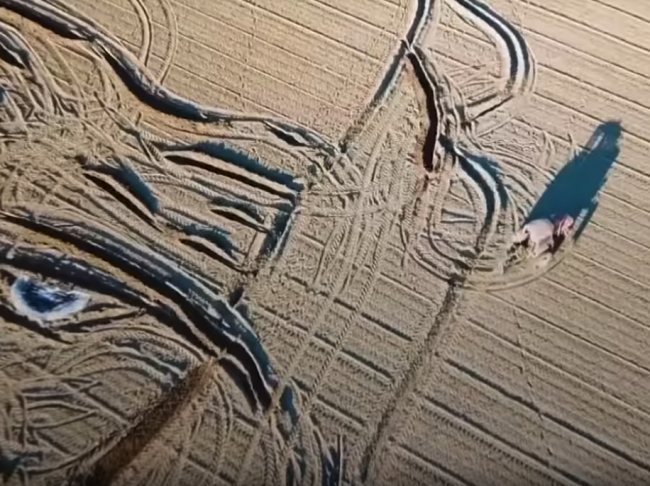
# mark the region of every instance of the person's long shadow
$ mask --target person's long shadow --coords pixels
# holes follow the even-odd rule
[[[597,197],[607,180],[608,175],[619,154],[619,143],[622,131],[620,123],[616,121],[608,121],[603,123],[597,128],[584,149],[577,154],[559,171],[534,205],[524,223],[541,218],[550,218],[564,214],[572,216],[576,221],[581,214],[585,215],[574,234],[573,239],[577,240],[585,229],[592,217],[598,204]]]

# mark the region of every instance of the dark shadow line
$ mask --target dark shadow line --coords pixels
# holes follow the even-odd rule
[[[621,122],[609,120],[599,125],[584,148],[563,166],[546,188],[530,211],[524,223],[543,218],[548,219],[561,215],[568,215],[577,220],[582,214],[584,217],[573,237],[575,241],[582,233],[591,219],[595,211],[598,195],[603,188],[619,155],[620,150],[619,146],[622,133]]]
[[[421,60],[415,52],[409,52],[408,56],[414,69],[416,77],[426,97],[426,107],[429,121],[429,125],[423,147],[423,167],[429,172],[434,171],[434,162],[435,152],[439,136],[440,110],[437,101],[433,83],[429,78],[429,76],[424,67]]]

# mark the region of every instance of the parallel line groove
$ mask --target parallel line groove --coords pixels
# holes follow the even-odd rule
[[[493,337],[498,341],[506,345],[523,351],[525,356],[529,357],[541,364],[563,375],[571,378],[579,382],[592,391],[604,396],[624,407],[645,417],[650,420],[650,412],[643,410],[638,407],[627,402],[603,390],[596,387],[592,384],[585,381],[580,377],[562,368],[538,354],[533,350],[525,348],[515,341],[511,341],[494,332],[491,328],[482,324],[475,318],[465,318],[470,325],[482,330]]]
[[[311,93],[296,85],[291,84],[269,73],[267,73],[255,67],[246,65],[239,60],[234,58],[228,54],[223,52],[212,46],[207,45],[179,32],[179,37],[191,43],[199,46],[207,50],[218,54],[233,62],[241,65],[275,81],[284,86],[324,103],[333,109],[343,113],[348,113],[345,109],[336,105],[331,101],[325,99],[318,95]],[[121,38],[124,43],[137,47],[133,42],[127,39]],[[181,67],[174,63],[173,68],[179,68]],[[109,0],[102,0],[110,4]],[[190,72],[187,68],[182,68]],[[228,89],[220,85],[221,88]],[[161,59],[158,55],[157,58]],[[119,8],[123,7],[115,6]]]
[[[484,426],[442,402],[438,401],[432,396],[419,393],[419,396],[431,406],[447,414],[463,424],[469,427],[478,433],[483,434],[486,438],[492,442],[494,446],[505,454],[509,454],[513,451],[533,462],[530,466],[543,473],[545,468],[558,473],[568,480],[577,485],[584,486],[590,486],[587,481],[559,468],[551,463],[547,460],[530,451],[524,449],[516,444],[496,435]]]
[[[338,351],[344,356],[352,360],[365,370],[371,373],[379,376],[390,382],[395,378],[386,370],[376,363],[370,361],[350,352],[344,348]],[[308,329],[301,327],[292,319],[286,319],[278,315],[274,309],[267,305],[260,304],[255,307],[263,311],[280,321],[282,325],[299,331],[303,333],[307,333]],[[318,334],[314,334],[313,339],[327,348],[334,349],[335,345]]]
[[[316,63],[309,59],[294,52],[279,44],[274,44],[259,37],[255,37],[256,41],[279,50],[288,56],[345,81],[349,79],[344,75],[331,70],[325,65]],[[204,12],[202,12],[188,5],[181,4],[173,0],[170,0],[179,7],[203,16],[213,22],[234,30],[248,37],[253,34],[236,26],[225,22]],[[131,12],[120,5],[116,4],[110,0],[100,0],[105,3],[125,11],[125,12]],[[155,21],[151,21],[154,26],[168,30],[168,26]],[[357,80],[349,80],[351,84],[366,88],[370,86],[362,84]],[[225,55],[225,53],[215,47],[211,47],[215,51]],[[179,31],[179,35],[186,35],[180,33]],[[380,61],[377,58],[377,63]]]
[[[508,301],[492,293],[484,294],[494,300],[496,300],[500,304],[521,312],[531,317],[542,324],[552,328],[575,339],[608,355],[609,356],[645,373],[650,373],[650,369],[640,365],[632,361],[625,357],[615,353],[607,348],[602,346],[568,330],[543,317],[536,314],[521,306]]]
[[[648,18],[646,18],[633,12],[628,11],[616,5],[605,2],[601,0],[591,0],[595,3],[605,6],[609,8],[625,14],[629,16],[644,22],[650,24]]]
[[[550,10],[539,5],[531,4],[531,0],[527,0],[526,7],[536,10],[541,10],[552,16],[553,16],[569,24],[579,25],[602,37],[607,39],[629,47],[635,49],[642,51],[647,55],[650,54],[650,49],[644,47],[633,43],[626,39],[614,35],[596,28],[585,22],[583,22],[552,10]]]
[[[262,11],[274,17],[276,17],[292,24],[306,32],[311,32],[316,35],[323,38],[363,56],[368,58],[378,60],[378,59],[359,49],[335,38],[325,34],[317,32],[302,24],[292,19],[283,16],[261,6],[253,4],[250,0],[237,0],[241,3],[245,3],[251,7]],[[397,37],[393,35],[391,37]]]
[[[629,316],[585,294],[553,280],[545,279],[551,286],[554,286],[566,293],[571,294],[588,303],[593,307],[598,308],[598,307],[606,309],[621,319],[629,322],[635,324],[646,331],[650,331],[650,326],[641,322],[636,319]]]
[[[580,252],[574,252],[576,258],[587,262],[592,265],[596,266],[603,270],[614,274],[630,282],[638,285],[648,291],[648,295],[650,295],[650,284],[646,284],[638,280],[632,276],[628,275],[598,261]]]
[[[613,92],[560,70],[547,63],[538,62],[537,65],[543,68],[541,71],[547,70],[561,77],[565,77],[576,81],[585,86],[587,86],[622,101],[628,102],[640,107],[650,115],[650,103],[646,105]],[[625,74],[631,74],[640,78],[645,78],[645,76],[614,64],[596,57],[560,42],[535,32],[535,35],[543,37],[572,51],[579,52],[581,56],[596,59],[607,64],[608,66],[625,71]],[[447,30],[451,31],[458,35],[487,46],[492,44],[485,40],[461,30],[447,24],[441,23],[440,26]],[[450,56],[436,49],[435,53],[447,58],[452,59],[460,64],[465,66],[465,64]]]
[[[469,482],[457,473],[454,471],[444,466],[444,465],[424,456],[417,451],[405,444],[399,443],[396,445],[405,453],[424,464],[431,469],[438,471],[452,478],[463,486],[480,486],[470,482]]]
[[[552,421],[557,425],[570,431],[579,436],[583,439],[596,445],[625,461],[630,463],[643,470],[650,473],[650,466],[643,462],[633,457],[627,452],[616,447],[571,423],[544,410],[539,411],[546,418]],[[527,403],[525,399],[520,396],[468,367],[461,363],[447,358],[447,363],[472,379],[490,387],[524,407],[536,412],[535,407]]]
[[[319,5],[325,10],[331,11],[336,14],[358,22],[368,26],[374,29],[374,30],[389,34],[390,35],[395,35],[385,30],[387,29],[383,26],[375,24],[366,19],[357,16],[351,13],[343,11],[339,8],[329,4],[325,3],[321,0],[306,0],[307,2],[312,4]],[[393,4],[390,4],[384,0],[375,0],[389,5],[393,8],[397,8],[397,6]]]

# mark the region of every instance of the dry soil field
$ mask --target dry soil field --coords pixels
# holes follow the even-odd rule
[[[0,482],[13,485],[263,485],[636,486],[650,483],[650,2],[631,0],[0,0]],[[514,233],[527,221],[563,213],[576,219],[574,230],[553,257],[535,259],[509,249]]]

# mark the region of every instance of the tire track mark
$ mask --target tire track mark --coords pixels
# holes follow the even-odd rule
[[[342,325],[340,332],[335,340],[333,348],[327,358],[322,364],[310,392],[307,393],[306,398],[301,408],[301,413],[306,415],[310,413],[311,407],[317,395],[319,388],[330,368],[343,344],[354,319],[362,310],[367,298],[372,290],[379,276],[379,267],[386,249],[386,242],[387,236],[397,222],[399,212],[394,208],[391,215],[390,211],[383,214],[381,225],[373,253],[370,269],[370,276],[363,285],[360,294],[352,305],[352,312],[347,316],[345,321]],[[290,436],[286,447],[290,447],[294,439]],[[396,183],[401,185],[401,174]],[[403,169],[397,171],[402,173]],[[396,203],[398,208],[401,205]],[[397,193],[401,193],[401,189]]]
[[[620,66],[576,46],[571,45],[566,42],[555,39],[529,25],[526,29],[527,37],[535,39],[541,45],[552,52],[556,49],[560,50],[590,64],[597,64],[600,69],[606,68],[611,69],[622,78],[626,77],[640,83],[644,83],[645,76],[636,72],[628,67]],[[604,93],[615,96],[621,99],[638,105],[650,110],[650,106],[646,98],[638,99],[633,99],[616,92],[610,88],[606,88],[598,85],[593,82],[582,79],[578,76],[562,70],[554,66],[551,57],[550,61],[538,61],[537,65],[542,68],[551,72],[568,76],[581,82],[586,85],[602,91]],[[478,44],[488,43],[483,39],[477,37],[473,33],[448,24],[442,24],[445,30],[451,32],[455,35],[461,36]],[[573,71],[569,69],[566,71]]]
[[[501,73],[507,80],[505,91],[494,94],[470,104],[467,108],[476,112],[465,122],[473,124],[480,118],[492,112],[505,106],[508,102],[529,92],[534,88],[536,73],[535,61],[533,55],[521,33],[500,15],[481,0],[448,0],[448,4],[463,20],[471,25],[476,24],[478,28],[487,34],[500,49],[501,56],[504,68]],[[473,23],[470,18],[474,19]]]
[[[349,88],[354,83],[358,73],[357,69],[359,69],[365,74],[364,79],[368,77],[367,72],[363,64],[354,65],[354,68],[346,78],[344,84],[332,94],[332,100],[338,100],[340,94]],[[372,52],[381,41],[381,34],[373,38],[372,42],[366,49],[367,52]],[[404,12],[400,4],[399,14],[395,18],[394,23],[398,25],[402,21]],[[325,112],[325,116],[329,116],[335,104],[333,101],[332,105],[327,107]],[[381,33],[385,33],[385,29],[381,29]],[[339,140],[338,147],[341,148],[341,143]],[[371,105],[375,102],[371,101]],[[362,118],[365,115],[361,114]]]
[[[397,115],[395,107],[399,104],[395,102],[388,107],[385,116],[387,120],[382,123],[382,133],[376,136],[376,142],[370,154],[369,161],[359,183],[353,187],[345,186],[339,189],[327,189],[320,191],[309,191],[303,200],[306,209],[300,212],[306,215],[310,213],[309,206],[316,204],[311,201],[310,195],[317,195],[321,197],[336,195],[344,196],[353,203],[355,209],[350,210],[344,205],[339,214],[328,214],[327,217],[339,216],[339,220],[327,240],[319,261],[315,277],[312,283],[314,287],[318,286],[323,279],[323,275],[331,264],[335,263],[344,250],[343,262],[349,260],[348,252],[356,246],[356,242],[364,231],[360,226],[364,221],[363,216],[382,210],[381,204],[367,212],[366,207],[367,203],[374,201],[377,193],[381,192],[385,185],[385,179],[377,176],[376,171],[379,164],[380,154],[387,137],[388,129]],[[330,291],[332,295],[340,291],[340,276],[335,280],[334,288]],[[354,243],[351,247],[343,242],[348,242],[351,238]],[[322,214],[314,214],[314,217],[325,216]],[[348,277],[343,277],[344,282]]]
[[[650,466],[627,452],[611,444],[605,439],[601,439],[589,431],[585,430],[563,418],[549,411],[541,411],[544,418],[596,445],[644,471],[650,474]],[[529,403],[516,392],[514,392],[475,371],[463,364],[451,359],[446,359],[447,363],[472,379],[486,385],[535,413],[535,406]]]
[[[452,143],[446,142],[446,149],[458,162],[463,174],[476,187],[476,191],[483,199],[486,204],[486,212],[484,221],[474,243],[473,254],[469,262],[447,277],[447,290],[441,304],[424,340],[412,351],[408,369],[397,380],[397,388],[371,435],[361,460],[361,479],[366,484],[375,484],[377,477],[381,451],[385,448],[394,432],[404,427],[408,428],[410,424],[404,424],[398,409],[407,404],[430,359],[439,359],[438,351],[439,343],[449,331],[459,302],[464,294],[466,284],[480,264],[480,260],[487,247],[488,241],[494,230],[496,208],[503,209],[507,203],[508,197],[496,175],[483,167],[481,163],[472,160],[469,154]],[[495,187],[494,193],[491,184]],[[432,311],[436,308],[433,304]]]
[[[88,452],[82,443],[80,453],[70,458],[72,450],[64,445],[64,438],[59,439],[55,429],[68,428],[73,423],[69,420],[57,421],[50,418],[52,407],[68,410],[65,415],[69,416],[71,412],[77,412],[76,422],[80,419],[78,412],[91,411],[85,416],[96,417],[112,429],[129,427],[123,410],[119,410],[105,401],[106,395],[96,393],[103,387],[111,388],[104,379],[113,371],[135,373],[160,384],[160,373],[165,371],[158,367],[162,362],[137,352],[132,345],[136,341],[141,346],[162,345],[161,350],[169,351],[176,348],[173,335],[161,336],[156,330],[148,328],[143,333],[141,329],[129,330],[122,334],[112,334],[106,329],[98,329],[103,339],[100,343],[90,340],[76,341],[76,346],[59,347],[48,349],[41,344],[33,351],[25,350],[24,361],[13,363],[25,371],[29,368],[28,378],[20,380],[20,385],[25,402],[33,421],[32,425],[42,424],[32,429],[30,443],[34,446],[50,444],[57,452],[52,455],[48,454],[39,461],[29,465],[26,471],[30,478],[57,473],[59,477],[76,462],[85,458]],[[107,354],[109,347],[122,361],[122,365],[108,368],[101,361],[103,355]],[[179,368],[172,366],[171,375],[180,375]],[[189,356],[182,351],[176,356]],[[60,457],[65,450],[68,457]]]
[[[74,38],[86,40],[92,43],[135,92],[139,94],[139,97],[158,109],[177,116],[201,122],[237,121],[244,122],[262,122],[271,121],[287,131],[297,133],[314,146],[336,153],[337,149],[330,143],[310,129],[283,120],[261,115],[249,115],[200,105],[169,90],[158,83],[136,57],[122,47],[120,42],[97,25],[90,19],[58,0],[52,0],[46,3],[42,0],[1,0],[0,5],[35,19],[47,28],[53,28],[58,32],[63,32]]]
[[[5,219],[41,232],[50,233],[58,240],[68,241],[79,248],[101,257],[163,295],[167,295],[192,320],[182,321],[187,331],[180,334],[187,337],[189,332],[194,336],[193,341],[209,354],[232,362],[243,375],[250,389],[253,401],[264,409],[274,388],[274,377],[266,356],[260,360],[260,353],[265,354],[258,346],[250,325],[235,311],[229,309],[217,299],[210,297],[210,292],[197,283],[190,283],[189,278],[160,260],[152,265],[146,263],[149,252],[138,249],[137,245],[129,244],[112,235],[110,231],[102,229],[100,225],[85,225],[74,220],[63,217],[50,218],[44,211],[39,214],[37,223],[30,221],[29,214],[33,214],[26,208],[26,216],[18,216],[18,207],[13,207],[13,214],[4,214]],[[159,270],[171,272],[172,280],[167,276],[155,276]],[[231,349],[227,355],[214,347],[221,345]],[[126,251],[118,247],[118,243],[131,250]],[[238,330],[232,327],[242,325]],[[67,232],[61,232],[67,226]],[[70,232],[71,226],[76,229]]]
[[[416,42],[422,34],[424,30],[439,10],[439,0],[417,0],[416,10],[404,36],[404,40],[399,45],[391,61],[386,65],[382,78],[365,109],[359,117],[348,129],[339,143],[340,150],[345,153],[350,149],[359,135],[367,125],[369,120],[373,118],[382,105],[386,103],[389,96],[396,86],[405,61],[408,46]]]
[[[167,22],[167,28],[169,32],[167,48],[160,71],[158,75],[158,83],[163,85],[166,78],[174,62],[178,46],[179,31],[175,12],[169,0],[160,0],[160,4]]]
[[[441,131],[441,107],[434,88],[435,84],[426,71],[418,54],[409,45],[406,56],[410,59],[420,84],[425,94],[427,102],[427,112],[429,120],[429,126],[425,138],[423,149],[423,167],[428,173],[439,172],[441,167],[435,167],[435,157],[437,145]]]
[[[514,189],[518,198],[522,196],[527,203],[534,204],[535,195],[528,188],[529,182],[518,176],[514,177],[508,165],[497,166],[492,159],[480,155],[472,155],[465,149],[451,142],[446,136],[442,136],[442,141],[448,155],[460,154],[462,172],[472,176],[467,180],[478,185],[468,194],[486,195],[487,222],[492,229],[486,234],[486,244],[492,240],[498,227],[514,227],[524,215],[525,208],[508,193]],[[489,288],[494,290],[523,284],[534,279],[539,275],[530,275],[526,278],[517,282],[499,281],[495,274],[491,276],[485,274],[485,270],[489,273],[493,265],[498,262],[489,263],[496,257],[490,254],[490,248],[485,253],[472,276],[471,282],[466,283],[472,288]],[[442,271],[426,254],[426,249],[415,247],[415,259],[436,275],[454,274],[453,268]],[[451,256],[439,250],[435,234],[431,232],[436,225],[430,225],[429,230],[430,246],[435,252],[447,259]],[[549,270],[560,263],[563,256],[567,255],[571,248],[571,241],[561,248],[557,258],[545,270]],[[515,166],[527,167],[548,177],[539,167],[515,160],[509,160]],[[441,204],[448,189],[443,189],[437,196],[438,211],[442,209]],[[509,187],[505,186],[500,180],[502,174],[509,176]],[[445,109],[445,114],[450,113],[454,119],[458,119],[454,109]],[[452,257],[455,266],[463,267],[462,261]],[[409,254],[414,251],[411,246],[405,245]],[[450,131],[455,131],[455,125],[452,120]],[[440,213],[432,219],[440,222]],[[430,69],[425,59],[424,67]],[[483,206],[474,204],[476,209]],[[462,251],[458,248],[451,252]],[[474,144],[481,149],[475,140]],[[514,182],[516,187],[511,187]]]
[[[204,390],[209,383],[213,363],[208,361],[189,371],[183,380],[162,397],[149,409],[144,410],[133,426],[125,433],[120,433],[121,437],[109,439],[107,444],[102,444],[96,447],[94,454],[101,454],[87,469],[84,473],[78,472],[76,478],[71,481],[70,485],[85,485],[110,486],[117,477],[132,463],[138,460],[138,455],[173,421],[175,416],[182,413]]]
[[[301,403],[299,420],[309,420],[309,413],[319,387],[344,341],[345,337],[357,314],[362,308],[369,293],[378,277],[378,266],[385,249],[387,235],[396,222],[398,214],[395,209],[400,206],[399,201],[393,201],[388,208],[379,208],[380,220],[379,234],[375,242],[369,279],[363,285],[361,293],[351,307],[352,311],[343,324],[326,361],[321,366],[313,386]],[[363,243],[359,246],[360,241],[368,240],[373,236],[361,227],[363,209],[368,202],[373,202],[362,192],[353,211],[348,210],[349,218],[339,224],[339,231],[332,231],[331,251],[335,254],[327,260],[334,262],[336,255],[344,252],[342,259],[350,264],[355,247],[357,256],[363,249]],[[370,163],[365,169],[363,185],[368,186],[376,177],[380,182],[390,181],[391,187],[400,186],[404,169],[401,165],[394,169],[391,164],[383,163],[380,168],[381,151],[391,123],[382,121],[380,133],[375,135],[381,143],[374,143],[370,158]],[[325,300],[320,302],[318,313],[322,318],[351,279],[350,270],[339,273]],[[309,346],[312,337],[318,332],[320,319],[316,318],[315,324],[303,338],[299,349],[292,360],[292,365],[283,374],[288,377],[292,376]],[[294,425],[289,432],[288,437],[282,448],[282,464],[286,463],[300,437],[298,427]],[[387,115],[388,122],[397,116],[395,107],[400,104],[396,101],[389,106]],[[248,467],[244,466],[237,484],[245,484]],[[259,439],[257,435],[248,450],[253,452]],[[324,272],[326,262],[320,261],[320,276]],[[401,189],[396,191],[388,190],[387,194],[401,194]],[[364,265],[360,265],[357,273],[362,271]],[[247,461],[252,460],[252,455],[248,454]],[[278,386],[277,399],[282,386]],[[349,217],[355,219],[350,225]],[[401,100],[401,96],[397,96],[396,100]],[[325,254],[328,246],[326,242]]]
[[[57,114],[61,115],[71,110],[75,115],[80,115],[71,104],[81,101],[62,90],[54,78],[46,68],[44,62],[34,49],[32,49],[19,31],[5,22],[0,22],[0,31],[4,34],[2,39],[5,52],[10,55],[19,68],[28,69],[33,78],[33,84],[41,90],[40,96],[42,105],[40,108],[48,114]],[[21,124],[24,131],[28,133],[26,121],[21,111],[16,108],[16,115]],[[13,98],[8,98],[11,103]]]
[[[226,92],[243,100],[261,110],[266,111],[281,118],[285,116],[277,110],[259,101],[256,101],[251,98],[244,96],[237,90],[220,83],[213,78],[205,76],[177,63],[174,68],[182,72],[187,76],[200,79],[211,85],[218,87]],[[172,47],[175,51],[179,38],[186,40],[201,47],[210,52],[213,52],[224,57],[234,63],[240,63],[241,60],[228,54],[222,50],[216,49],[215,47],[204,44],[187,35],[181,34],[176,34],[172,40],[176,45],[170,47],[169,45],[164,58],[152,53],[152,57],[160,61],[165,65],[165,62],[169,61]],[[297,89],[308,97],[327,105],[330,110],[339,111],[343,109],[336,106],[330,101],[317,94],[299,88],[272,74],[259,70],[263,75],[276,82],[293,90]],[[291,137],[294,141],[298,141],[297,145],[309,146],[310,142],[303,137],[300,137],[298,133],[289,131],[286,126],[283,130],[281,126],[275,125],[272,120],[261,121],[256,121],[268,126],[273,134],[278,135],[278,131],[271,129],[274,127],[287,135],[287,138]],[[125,38],[120,38],[122,43],[135,49],[137,45]],[[346,77],[346,82],[354,82]],[[166,72],[169,75],[170,64]],[[160,80],[157,81],[162,84]]]
[[[359,253],[360,249],[356,252]],[[377,251],[376,248],[375,251]]]
[[[602,100],[602,94],[608,99],[616,100],[621,104],[628,107],[636,107],[639,112],[648,112],[648,107],[641,103],[590,82],[586,82],[578,77],[574,74],[570,74],[558,69],[547,63],[540,63],[538,71],[550,74],[557,80],[567,81],[575,86],[580,85],[587,95],[599,95]],[[567,105],[566,101],[559,100],[549,97],[549,93],[537,92],[533,95],[563,107],[563,108],[587,117],[595,122],[601,122],[601,117],[596,113],[590,113],[586,112],[584,107],[580,108],[572,105]],[[650,142],[648,135],[644,135],[644,130],[641,125],[637,122],[626,128],[626,132],[633,137],[645,144]],[[460,30],[454,29],[450,27],[451,30],[476,43],[481,44],[485,42],[474,35]],[[468,66],[457,59],[449,58],[455,63],[464,66]],[[568,49],[575,50],[565,44],[561,44]],[[437,53],[435,54],[445,57],[443,54]]]
[[[448,78],[434,66],[419,46],[408,44],[408,55],[419,75],[418,79],[423,89],[429,96],[429,112],[434,114],[435,120],[430,122],[430,127],[435,124],[435,132],[426,135],[430,137],[428,143],[433,146],[427,153],[423,151],[424,160],[430,160],[430,165],[435,168],[433,175],[423,179],[411,203],[404,208],[401,227],[402,239],[404,248],[401,267],[405,268],[407,258],[411,256],[423,263],[426,259],[417,243],[417,239],[427,223],[426,208],[433,202],[433,210],[429,216],[429,238],[434,227],[439,227],[445,198],[449,196],[455,169],[454,158],[445,150],[441,150],[438,163],[436,164],[436,147],[446,148],[439,143],[443,140],[453,140],[457,138],[461,115],[458,104],[453,104],[454,92]],[[442,275],[437,271],[429,269],[436,276]],[[435,183],[436,187],[433,196],[431,189]]]
[[[139,61],[146,67],[148,66],[150,58],[153,39],[153,24],[152,19],[144,0],[130,0],[131,3],[138,17],[141,26],[142,38],[142,43],[138,57]]]
[[[540,126],[532,122],[528,122],[524,119],[516,119],[507,121],[518,127],[526,129],[535,129],[541,132],[546,136],[556,145],[567,147],[567,140],[558,133],[550,133],[546,131]],[[649,176],[638,169],[627,164],[624,159],[616,162],[618,168],[627,171],[635,177],[644,179],[648,179]],[[594,117],[561,104],[551,99],[536,94],[536,96],[541,98],[564,109],[569,109],[577,114],[581,115],[599,124],[601,120]],[[621,199],[606,188],[601,192],[608,196],[629,204]],[[487,131],[476,134],[479,138],[490,132]],[[471,67],[458,61],[454,60],[455,63],[467,67]],[[626,133],[626,136],[631,136],[638,139],[634,134]],[[540,167],[546,168],[548,163],[542,163]],[[647,141],[640,139],[646,146]],[[638,210],[646,211],[643,209],[637,207]],[[578,148],[587,148],[583,145]],[[493,127],[489,129],[493,131]],[[436,55],[440,55],[438,52]]]
[[[38,241],[52,241],[80,251],[109,263],[113,270],[121,269],[130,281],[137,280],[153,294],[168,302],[173,324],[178,326],[175,331],[193,341],[208,355],[222,359],[254,407],[265,408],[267,394],[274,391],[276,380],[269,361],[245,315],[214,294],[220,291],[210,275],[201,276],[200,262],[189,254],[177,251],[155,232],[134,221],[131,211],[113,207],[101,190],[89,188],[78,180],[79,171],[71,170],[57,178],[62,186],[52,194],[50,181],[28,180],[20,186],[47,198],[32,204],[11,201],[3,215],[5,219],[33,230],[39,236]],[[125,140],[113,129],[104,133],[90,121],[81,125],[89,138],[98,135],[102,151],[107,149],[116,155],[115,168],[130,179],[130,189],[147,209],[149,218],[161,217],[174,224],[183,223],[180,208],[161,208],[164,199],[151,182],[148,174],[138,171],[144,166],[163,174],[184,175],[183,171],[171,169],[178,160],[168,160],[168,156],[184,157],[188,149],[210,149],[210,143],[200,143],[195,147],[182,144],[181,148],[162,144],[165,151],[159,152],[155,141],[146,140],[142,133],[136,133],[136,144],[131,140]],[[243,181],[250,186],[258,178],[268,186],[286,184],[286,175],[249,159],[244,164],[249,172]],[[54,149],[52,156],[70,155],[69,147],[57,147],[57,141],[37,140],[41,148]],[[100,220],[113,219],[121,229],[128,228],[133,240],[105,227]],[[274,447],[266,434],[263,438],[264,448],[269,454],[268,468],[274,469],[272,456]],[[242,162],[241,155],[220,147],[221,156],[235,157],[230,163]],[[217,342],[222,331],[228,336],[230,351],[220,348],[224,341]],[[81,327],[85,330],[103,323],[86,320]],[[132,372],[142,374],[146,370],[141,366],[134,366]],[[47,209],[41,207],[46,201],[54,207]],[[191,211],[184,211],[188,217],[196,217]],[[109,107],[101,103],[103,109],[110,113]],[[169,316],[160,322],[170,324]],[[66,117],[60,116],[55,119],[61,122]],[[299,192],[303,187],[290,188]],[[89,165],[99,165],[97,159]],[[86,167],[86,173],[96,168]],[[288,189],[280,189],[285,196]],[[315,449],[311,448],[309,454],[315,454]],[[313,439],[304,435],[306,442]],[[231,177],[234,170],[226,171]],[[284,392],[293,393],[288,387]],[[192,153],[193,163],[197,157]],[[72,198],[66,191],[75,194]]]
[[[346,262],[350,257],[348,252],[355,249],[358,241],[364,231],[362,224],[363,209],[369,200],[362,194],[355,206],[357,207],[350,213],[348,210],[349,217],[344,219],[336,224],[335,228],[330,238],[337,237],[330,243],[330,239],[326,242],[315,278],[312,287],[318,287],[323,279],[323,274],[329,266],[333,266],[339,258]],[[379,139],[375,149],[370,157],[370,164],[366,170],[360,191],[364,191],[371,182],[374,177],[376,168],[380,158],[379,153],[385,141],[387,134],[386,132],[383,137]],[[330,295],[338,294],[341,290],[341,274],[340,275],[335,280],[334,287],[329,291]],[[342,251],[345,253],[341,258]],[[345,271],[341,273],[345,275]]]

